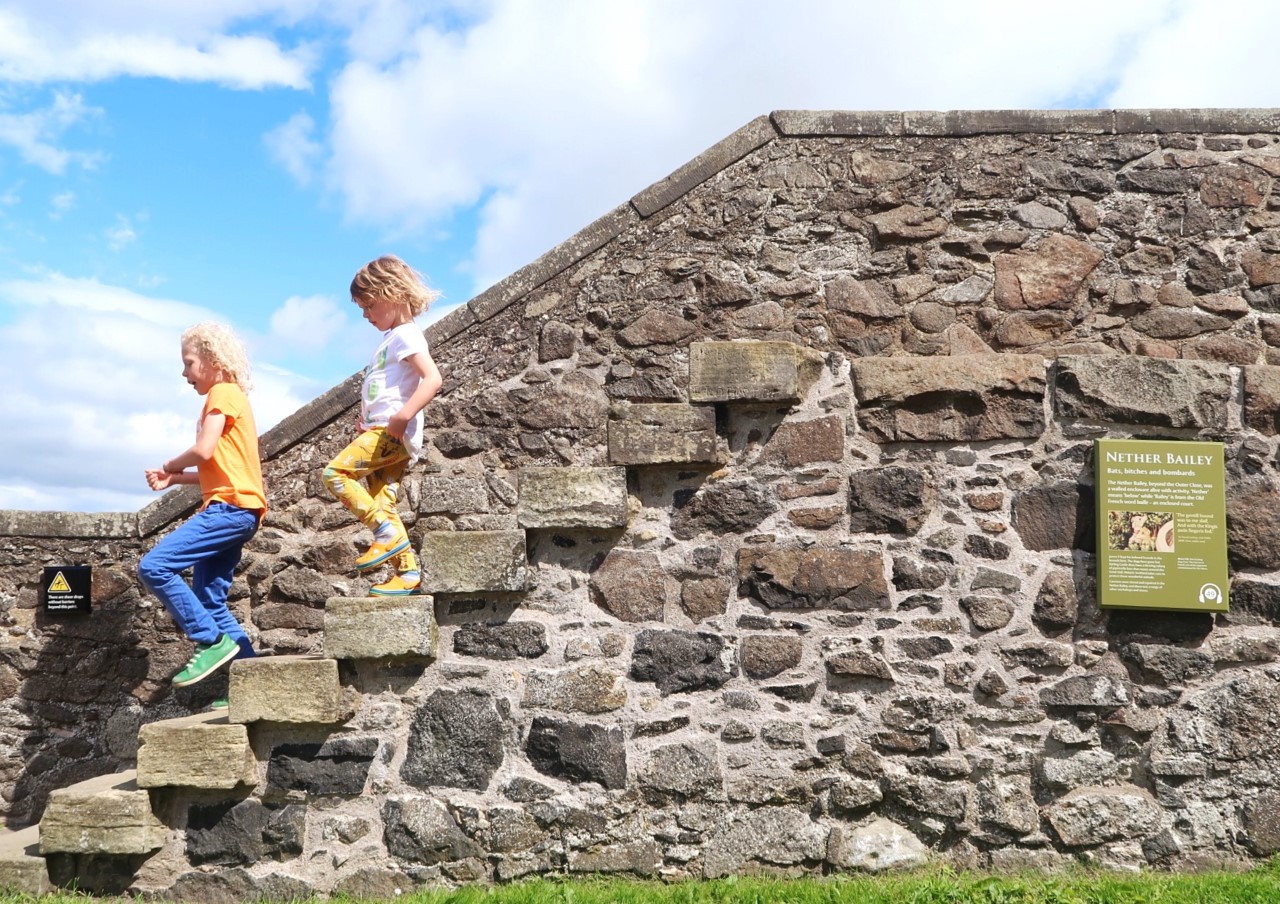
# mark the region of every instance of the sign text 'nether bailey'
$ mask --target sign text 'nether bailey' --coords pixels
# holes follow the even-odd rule
[[[1228,588],[1223,443],[1137,440],[1098,440],[1096,448],[1099,573],[1099,604],[1104,607],[1150,608],[1220,612],[1228,610]]]

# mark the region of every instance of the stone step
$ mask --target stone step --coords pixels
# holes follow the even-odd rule
[[[153,812],[149,792],[138,787],[136,771],[131,771],[96,777],[52,792],[39,825],[39,848],[41,853],[114,854],[146,854],[162,846],[169,830]]]
[[[247,727],[243,724],[232,724],[225,710],[148,723],[140,727],[137,757],[137,785],[142,788],[173,786],[225,790],[241,785],[255,785],[258,779],[257,761],[249,742]]]
[[[40,828],[34,825],[21,830],[0,832],[0,889],[32,896],[40,896],[50,891],[50,882],[46,862],[39,849]]]
[[[351,710],[344,702],[338,675],[338,660],[311,656],[263,656],[233,661],[230,669],[228,718],[231,723],[271,722],[336,724],[345,721]]]
[[[434,614],[434,602],[432,596],[416,595],[404,597],[333,597],[326,601],[324,620],[324,650],[328,657],[345,660],[419,657],[434,660],[437,656],[438,630]]]

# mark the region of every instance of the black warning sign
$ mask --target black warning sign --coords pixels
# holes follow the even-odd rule
[[[87,613],[91,611],[91,596],[92,570],[91,566],[53,566],[44,568],[40,586],[41,605],[47,614],[72,614]]]

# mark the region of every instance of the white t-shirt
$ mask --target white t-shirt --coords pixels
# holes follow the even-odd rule
[[[403,362],[414,354],[428,354],[428,344],[421,328],[411,321],[387,331],[365,370],[361,394],[361,429],[387,425],[390,416],[398,411],[418,386],[421,378],[417,370]],[[423,415],[420,411],[406,428],[404,443],[412,458],[418,458],[422,445]]]

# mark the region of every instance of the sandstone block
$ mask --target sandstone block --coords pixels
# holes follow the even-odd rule
[[[39,842],[40,827],[34,825],[24,829],[0,833],[0,888],[32,897],[42,896],[50,890],[50,882],[45,859],[40,855]]]
[[[1062,416],[1116,423],[1225,431],[1232,388],[1228,365],[1206,362],[1177,361],[1155,358],[1106,356],[1069,357],[1059,358],[1054,383],[1054,397],[1057,410]]]
[[[521,471],[518,511],[518,525],[524,528],[610,528],[625,527],[627,523],[627,492],[625,468],[562,467],[558,468],[526,468]]]
[[[173,786],[214,789],[230,789],[240,785],[256,785],[258,774],[256,758],[250,745],[246,725],[229,723],[226,713],[212,712],[145,724],[138,730],[137,785],[142,788]]]
[[[775,546],[744,547],[739,554],[740,593],[750,595],[772,608],[827,608],[863,611],[889,609],[890,602],[883,555],[878,549],[862,549],[843,547],[809,547],[779,545]]]
[[[619,465],[712,462],[716,457],[715,411],[711,406],[693,406],[676,403],[637,403],[615,407],[608,424],[609,462]]]
[[[145,854],[162,847],[169,829],[153,814],[149,792],[138,787],[134,771],[95,777],[51,793],[40,823],[40,850],[41,854],[60,853],[95,854]]]
[[[1023,249],[1007,254],[998,255],[995,259],[995,300],[998,307],[1008,310],[1066,309],[1071,307],[1088,277],[1101,261],[1104,254],[1088,244],[1061,234],[1050,234],[1033,250]]]
[[[1040,436],[1045,426],[1043,403],[1046,384],[1044,361],[1038,356],[1005,355],[999,357],[982,355],[923,358],[863,358],[852,361],[852,374],[858,406],[857,416],[859,424],[875,442],[932,441],[972,441]]]
[[[761,401],[798,401],[816,375],[821,359],[818,354],[791,343],[776,341],[749,341],[745,342],[695,342],[690,345],[690,376],[689,399],[694,402]]]
[[[438,631],[434,613],[434,600],[429,596],[418,595],[407,597],[330,598],[326,602],[324,613],[324,650],[327,657],[334,659],[372,659],[410,657],[434,659],[437,655]]]
[[[345,716],[336,660],[301,656],[274,656],[239,660],[231,666],[229,684],[229,720],[235,724],[262,721],[292,723],[314,723],[331,724],[343,721]]]
[[[431,593],[521,592],[527,589],[529,579],[524,530],[508,531],[432,531],[425,534],[420,548],[424,564],[423,591]]]
[[[764,460],[777,463],[788,468],[795,468],[818,462],[837,462],[843,460],[846,424],[844,416],[835,415],[803,421],[788,421],[781,424],[766,444],[763,454]]]
[[[620,549],[615,548],[609,552],[590,580],[589,591],[592,601],[622,620],[631,622],[661,621],[670,594],[669,579],[657,555],[649,551]]]
[[[490,511],[490,497],[484,481],[476,478],[433,475],[425,475],[421,478],[418,508],[419,514],[449,513],[453,514],[486,513]]]

